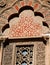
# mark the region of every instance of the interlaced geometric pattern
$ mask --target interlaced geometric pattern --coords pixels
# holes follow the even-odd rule
[[[16,65],[32,65],[33,63],[32,64],[33,60],[33,45],[28,45],[30,46],[16,46]]]

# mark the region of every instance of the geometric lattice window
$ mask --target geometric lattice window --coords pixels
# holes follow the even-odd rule
[[[23,45],[19,46],[16,46],[16,65],[32,65],[33,59],[33,45],[26,45],[22,46]]]

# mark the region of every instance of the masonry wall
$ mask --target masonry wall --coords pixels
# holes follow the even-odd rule
[[[17,11],[18,8],[17,8],[17,4],[20,7],[22,6],[20,5],[20,1],[17,1],[17,0],[11,0],[9,1],[9,0],[6,1],[6,0],[5,1],[3,0],[3,2],[0,1],[2,3],[0,4],[0,35],[2,35],[2,29],[4,25],[8,23],[8,18],[10,15],[19,11]],[[48,0],[41,1],[41,3],[39,3],[39,0],[38,1],[33,0],[33,4],[32,5],[34,6],[35,11],[37,11],[43,13],[44,16],[45,17],[46,21],[48,24],[50,28],[50,7],[49,7],[50,5],[49,5],[49,1]],[[26,1],[26,4],[29,0],[25,0]],[[49,47],[49,49],[47,51],[50,49],[50,47],[49,47],[50,45],[46,46]],[[46,5],[43,6],[43,4],[45,4],[46,3]],[[47,52],[47,55],[49,52]],[[49,63],[48,65],[50,65]],[[24,1],[24,0],[21,1]],[[48,63],[46,62],[46,63]],[[41,3],[42,3],[42,4]],[[50,43],[50,42],[49,43]],[[0,52],[1,53],[1,52]],[[50,55],[49,55],[50,56]],[[0,56],[1,57],[1,56]],[[48,61],[48,60],[47,60]]]
[[[3,51],[2,61],[2,65],[12,65],[10,64],[14,65],[15,64],[16,65],[16,59],[15,61],[16,55],[17,54],[18,55],[16,51],[16,47],[20,46],[22,48],[23,45],[25,48],[25,44],[27,46],[31,45],[35,45],[33,47],[33,64],[38,65],[42,64],[40,65],[46,65],[45,62],[45,55],[46,57],[45,53],[45,49],[46,45],[42,42],[44,41],[24,41],[22,42],[16,42],[18,43],[14,42],[15,43],[11,42],[13,43],[9,43],[9,45],[4,46]],[[22,57],[20,53],[19,58],[21,56]],[[27,58],[29,56],[28,54]],[[21,49],[20,52],[22,51]],[[26,61],[28,62],[27,59]],[[18,62],[20,63],[19,60]],[[21,57],[20,59],[22,59]],[[23,49],[24,49],[24,48],[23,47]],[[30,59],[29,60],[30,62]],[[22,63],[22,60],[21,61]]]

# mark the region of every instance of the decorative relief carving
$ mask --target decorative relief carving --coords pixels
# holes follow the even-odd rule
[[[1,0],[0,3],[0,7],[2,8],[6,6],[6,0]]]
[[[35,37],[42,36],[42,34],[49,32],[49,26],[48,29],[46,25],[46,27],[44,26],[43,25],[43,20],[45,23],[46,19],[45,21],[43,14],[39,12],[34,12],[34,11],[33,7],[29,6],[24,6],[20,8],[18,12],[19,13],[17,13],[10,15],[10,17],[8,19],[8,23],[10,27],[7,29],[4,30],[6,31],[2,32],[4,33],[2,34],[7,36],[8,34],[8,37],[19,37],[17,38],[22,37],[33,37],[34,36]],[[46,24],[48,25],[47,22]],[[29,13],[30,13],[30,14],[29,15]],[[6,35],[6,33],[7,33],[7,34]]]
[[[2,65],[12,65],[12,55],[13,49],[12,45],[7,45],[4,49],[3,56],[3,60]]]
[[[37,46],[37,59],[36,57],[37,61],[37,65],[45,65],[45,45],[42,43],[38,43]]]
[[[0,20],[0,21],[1,23],[2,21],[3,19],[4,21],[3,22],[7,23],[6,22],[8,21],[8,17],[13,13],[16,13],[19,9],[20,8],[24,5],[24,6],[27,5],[31,6],[35,9],[33,10],[36,11],[42,12],[45,18],[47,23],[48,23],[49,26],[50,24],[50,9],[47,8],[49,7],[45,7],[41,5],[38,1],[38,0],[36,1],[34,0],[30,0],[32,1],[28,0],[29,1],[24,0],[9,0],[11,1],[7,0],[2,0],[1,2],[0,0],[0,4],[2,1],[7,4],[6,5],[4,8],[1,8],[0,6],[0,19],[1,19],[1,18],[2,16],[2,20]],[[40,1],[43,3],[43,2],[47,2],[50,3],[49,0],[42,0],[44,1],[39,0]],[[3,25],[5,24],[1,24]],[[48,5],[49,5],[49,4],[48,3]],[[19,8],[18,9],[18,7],[19,7]],[[2,27],[3,27],[4,26],[2,26]]]
[[[48,7],[50,10],[50,0],[38,0],[41,5],[45,7]]]

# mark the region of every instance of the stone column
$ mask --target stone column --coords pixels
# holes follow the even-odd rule
[[[7,37],[0,36],[0,65],[2,65],[2,61],[3,49],[3,44],[5,41],[5,40]]]
[[[0,65],[1,65],[1,45],[0,47]]]
[[[1,40],[0,45],[0,65],[2,64],[2,60],[3,48],[3,44]]]
[[[45,53],[46,51],[45,56],[45,65],[50,65],[50,36],[46,46]]]
[[[2,61],[3,49],[3,43],[1,43],[1,60],[0,65],[2,65]]]
[[[50,36],[49,38],[49,65],[50,65]]]

